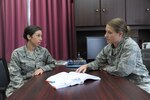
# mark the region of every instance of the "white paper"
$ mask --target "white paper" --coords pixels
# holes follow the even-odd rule
[[[85,80],[89,79],[96,80],[100,80],[100,78],[96,76],[85,73],[81,73],[73,72],[74,71],[67,73],[69,72],[61,72],[52,76],[48,77],[46,80],[48,83],[49,81],[49,84],[53,86],[53,87],[57,89],[66,87],[71,86],[73,86],[79,84],[83,84]]]
[[[58,65],[67,65],[68,63],[68,61],[60,60],[58,60],[58,62],[57,60],[55,64]]]

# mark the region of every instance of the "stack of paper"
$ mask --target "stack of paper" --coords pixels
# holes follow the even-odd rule
[[[61,72],[57,74],[49,77],[45,80],[48,82],[49,82],[49,84],[53,86],[53,87],[57,89],[66,87],[71,86],[78,84],[83,84],[85,80],[89,79],[96,80],[100,80],[100,78],[96,76],[85,73],[70,72],[69,73],[65,72]]]
[[[61,60],[57,60],[55,64],[58,65],[67,65],[68,61]]]

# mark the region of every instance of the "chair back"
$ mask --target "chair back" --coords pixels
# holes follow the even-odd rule
[[[2,58],[0,58],[0,91],[5,91],[10,81],[9,74],[9,73],[6,60]]]
[[[150,75],[150,49],[143,49],[141,50],[143,62],[144,64],[147,68],[149,72]]]

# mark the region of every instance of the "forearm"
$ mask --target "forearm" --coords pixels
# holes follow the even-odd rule
[[[22,75],[19,74],[20,74],[15,72],[15,74],[12,72],[10,73],[10,82],[6,90],[6,96],[8,97],[9,96],[13,93],[16,89],[20,88],[24,83]],[[15,75],[16,74],[16,75]]]
[[[96,58],[97,59],[92,62],[88,63],[88,65],[87,65],[89,69],[96,70],[100,69],[101,68],[102,68],[107,64],[105,59],[102,59],[102,55],[100,58],[99,56]]]
[[[55,66],[55,64],[50,64],[46,65],[42,67],[40,67],[44,72],[47,71],[53,70],[53,69]]]
[[[134,55],[132,56],[130,56],[118,59],[118,63],[117,63],[113,65],[104,65],[106,66],[102,69],[104,70],[111,74],[118,76],[125,77],[123,76],[127,76],[133,72],[136,66],[136,56]]]
[[[128,76],[130,72],[125,70],[126,69],[120,68],[116,68],[116,66],[105,65],[107,66],[103,67],[103,71],[104,70],[113,75],[118,76],[125,77],[123,76]]]
[[[40,68],[45,72],[46,71],[53,70],[53,69],[55,66],[56,61],[51,55],[48,51],[47,51],[45,55],[46,59],[47,58],[45,62],[45,65]]]

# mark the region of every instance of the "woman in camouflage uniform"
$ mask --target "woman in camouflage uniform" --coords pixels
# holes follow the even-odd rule
[[[94,61],[82,66],[75,71],[78,72],[86,72],[87,69],[90,69],[95,70],[100,69],[104,70],[113,75],[124,77],[130,81],[131,81],[141,88],[150,93],[150,77],[148,73],[149,73],[144,64],[143,63],[141,55],[141,51],[138,45],[134,40],[127,36],[127,34],[129,30],[129,28],[122,19],[118,18],[113,19],[107,23],[105,30],[106,30],[105,37],[107,41],[108,45],[104,47],[102,51],[99,53]]]
[[[42,30],[40,27],[36,26],[29,26],[25,28],[23,38],[27,41],[26,45],[23,46],[14,50],[12,53],[11,60],[9,65],[10,81],[10,82],[6,91],[6,95],[7,97],[11,95],[14,91],[24,85],[25,82],[29,79],[34,76],[39,75],[46,71],[52,70],[55,66],[55,61],[49,52],[46,48],[40,46],[40,44],[42,40]]]

